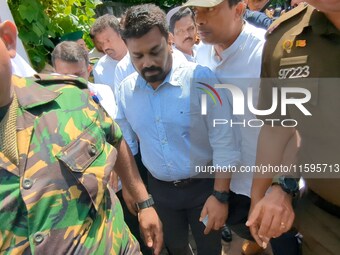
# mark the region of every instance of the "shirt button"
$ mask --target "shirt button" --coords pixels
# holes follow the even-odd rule
[[[34,240],[36,244],[38,244],[42,243],[44,239],[44,235],[42,233],[38,232],[34,234],[33,237]]]
[[[166,138],[165,140],[164,138],[162,141],[162,144],[166,144],[167,142]]]
[[[22,184],[24,189],[30,189],[33,185],[33,181],[32,180],[28,178],[24,178],[23,180],[23,184]]]
[[[95,156],[97,152],[97,150],[94,144],[90,144],[89,147],[89,153],[91,157]]]

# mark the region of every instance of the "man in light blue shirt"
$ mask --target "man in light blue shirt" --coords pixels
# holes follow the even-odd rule
[[[220,167],[229,170],[238,164],[240,155],[233,131],[228,125],[213,125],[216,120],[231,120],[230,105],[225,90],[216,91],[213,87],[218,83],[213,73],[207,68],[188,62],[184,62],[172,57],[165,14],[160,8],[151,4],[131,7],[127,12],[123,24],[122,37],[126,43],[130,54],[131,60],[137,72],[131,75],[122,81],[119,92],[117,121],[122,129],[124,136],[131,148],[137,147],[137,136],[140,143],[142,158],[143,162],[149,171],[149,189],[155,201],[156,208],[163,223],[165,244],[170,254],[182,255],[187,254],[188,246],[188,229],[189,223],[197,245],[198,254],[221,254],[221,237],[220,228],[224,223],[228,213],[228,197],[230,178],[230,174],[216,173],[214,178],[198,178],[197,175],[206,170],[207,166]],[[218,99],[215,104],[211,97],[207,99],[209,92],[214,99]]]

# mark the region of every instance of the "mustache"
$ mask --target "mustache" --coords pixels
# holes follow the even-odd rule
[[[188,40],[193,41],[195,40],[191,37],[186,37],[188,38],[184,38],[186,39],[182,42],[186,42]]]
[[[144,76],[146,72],[150,72],[155,71],[162,72],[162,68],[153,66],[149,67],[146,67],[141,70],[141,72]]]
[[[114,50],[110,48],[105,49],[103,51],[107,54],[114,52]]]

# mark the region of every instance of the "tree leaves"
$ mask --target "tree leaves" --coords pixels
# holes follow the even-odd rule
[[[49,60],[50,51],[55,47],[59,37],[66,33],[82,30],[87,34],[94,21],[94,10],[97,4],[101,3],[96,0],[7,0],[19,32],[19,36],[25,46],[26,50],[34,68],[39,72]],[[92,43],[89,39],[85,38],[86,43]]]

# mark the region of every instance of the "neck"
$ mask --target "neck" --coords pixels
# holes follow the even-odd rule
[[[163,81],[159,81],[151,83],[149,81],[149,83],[154,90],[156,90],[158,87]]]
[[[3,91],[1,91],[0,96],[0,107],[6,106],[7,105],[12,101],[13,97],[13,91],[11,87],[8,88],[10,89]]]
[[[330,13],[325,13],[325,14],[327,17],[339,31],[340,29],[340,13],[336,12],[328,12]]]
[[[242,23],[240,23],[240,25],[235,28],[235,31],[233,35],[227,40],[222,43],[218,43],[214,45],[214,47],[217,53],[219,54],[223,51],[231,46],[237,39],[241,33],[244,27],[244,23],[242,19]]]
[[[177,49],[188,55],[193,56],[193,52],[192,49],[189,49],[187,50],[177,47]]]
[[[124,58],[124,57],[127,53],[127,49],[125,47],[124,51],[123,49],[120,55],[119,55],[117,60],[119,61]]]

